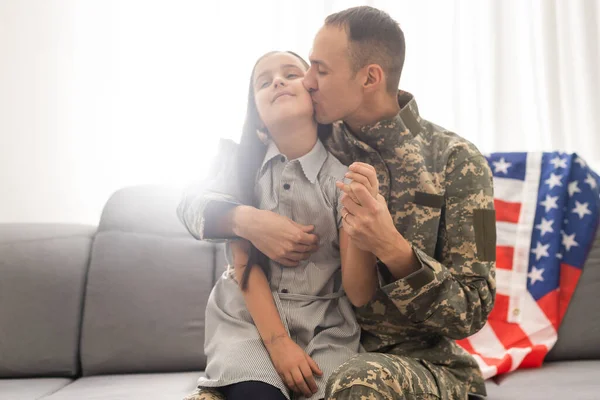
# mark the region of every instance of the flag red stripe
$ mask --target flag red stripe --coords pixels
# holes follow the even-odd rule
[[[522,330],[518,324],[495,320],[487,320],[504,348],[509,349],[518,343],[521,345],[515,347],[533,347],[533,345],[530,341],[526,333]]]
[[[558,309],[557,324],[559,326],[566,312],[582,272],[582,270],[568,264],[562,263],[560,273],[560,286],[558,304]],[[556,329],[558,329],[556,325]]]
[[[514,248],[510,246],[496,246],[496,268],[511,270],[513,269],[513,264]]]
[[[506,321],[508,317],[508,313],[510,297],[506,295],[498,294],[497,292],[496,296],[494,306],[488,317],[488,320],[493,319],[495,320]]]
[[[559,291],[560,290],[556,289],[551,291],[538,300],[537,303],[538,306],[546,316],[552,324],[556,330],[558,330],[559,322]]]
[[[499,222],[505,222],[518,223],[521,209],[521,203],[514,203],[503,201],[498,199],[494,199],[494,204],[496,212],[496,220]]]
[[[479,355],[486,364],[490,366],[496,366],[497,370],[497,376],[510,371],[512,364],[512,358],[509,354],[505,354],[502,359],[485,357]]]
[[[542,366],[545,357],[548,352],[548,348],[544,345],[535,345],[531,348],[531,352],[524,358],[519,367],[520,368],[537,368]]]

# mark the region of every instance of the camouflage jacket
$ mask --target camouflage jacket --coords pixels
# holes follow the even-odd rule
[[[486,395],[485,386],[478,367],[473,357],[457,345],[454,340],[471,336],[484,325],[493,306],[495,297],[495,220],[492,175],[487,162],[475,146],[459,136],[420,118],[414,97],[405,91],[398,94],[401,110],[393,119],[364,127],[356,135],[349,131],[343,122],[334,123],[332,135],[324,142],[327,149],[347,166],[357,160],[373,165],[378,172],[380,193],[386,200],[397,229],[411,244],[421,264],[418,271],[400,280],[384,282],[371,302],[355,311],[362,328],[362,342],[366,350],[411,357],[424,363],[447,368],[475,394]],[[228,190],[202,191],[184,197],[178,209],[179,217],[195,237],[204,240],[204,213],[209,202],[237,203],[234,195],[224,195]],[[386,268],[381,266],[384,277]]]
[[[355,135],[341,122],[335,123],[332,136],[325,142],[327,149],[346,165],[358,160],[373,165],[378,173],[380,193],[386,200],[397,229],[411,244],[421,264],[421,269],[405,278],[383,285],[370,303],[356,311],[363,331],[362,342],[367,350],[406,356],[449,368],[470,386],[470,393],[484,395],[485,387],[475,360],[453,341],[476,333],[485,323],[494,303],[495,295],[495,256],[496,234],[492,174],[485,158],[474,145],[457,135],[421,118],[414,97],[405,91],[398,94],[401,111],[392,119],[364,127]]]

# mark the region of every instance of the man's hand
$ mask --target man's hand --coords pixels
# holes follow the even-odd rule
[[[352,189],[361,205],[357,204],[346,192],[342,197],[342,202],[346,213],[343,222],[343,228],[349,234],[356,246],[362,250],[371,252],[379,257],[390,245],[395,245],[400,235],[395,226],[386,204],[385,199],[379,194],[376,201],[363,185],[358,185]]]
[[[372,196],[372,197],[376,199],[379,192],[379,186],[375,168],[368,164],[360,162],[355,162],[348,167],[350,171],[345,174],[346,178],[352,181],[349,185],[345,185],[342,188],[338,183],[338,188],[342,189],[345,193],[349,195],[358,203],[356,196],[352,191],[352,188],[360,184],[364,186]]]
[[[355,163],[350,166],[350,173],[346,176],[353,181],[348,185],[338,182],[336,186],[345,192],[342,198],[343,210],[343,227],[357,247],[364,251],[369,251],[386,264],[393,276],[397,279],[403,278],[416,270],[419,266],[410,244],[397,230],[384,198],[376,192],[378,188],[378,181],[375,169],[370,165],[362,163]]]
[[[378,192],[378,181],[375,168],[367,163],[355,162],[349,166],[350,171],[345,176],[352,181],[349,185],[337,181],[336,186],[345,193],[342,197],[342,207],[343,225],[344,229],[350,236],[357,247],[364,251],[368,251],[376,254],[381,241],[378,228],[387,228],[383,237],[396,237],[398,234],[384,199]]]
[[[239,205],[234,212],[233,218],[235,234],[250,241],[255,247],[272,260],[285,266],[292,267],[297,266],[300,261],[308,259],[318,248],[318,237],[312,233],[314,226],[307,226],[299,224],[286,217],[272,212]]]
[[[302,393],[307,398],[311,396],[319,390],[314,379],[313,374],[321,376],[322,372],[314,360],[309,356],[286,334],[276,338],[265,344],[275,368],[286,385],[291,390],[298,393]]]

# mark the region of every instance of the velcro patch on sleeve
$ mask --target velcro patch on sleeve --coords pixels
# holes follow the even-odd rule
[[[474,232],[475,236],[478,258],[482,261],[496,261],[496,214],[494,209],[476,209],[473,213]]]

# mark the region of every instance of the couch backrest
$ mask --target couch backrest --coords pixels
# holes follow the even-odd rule
[[[0,378],[12,378],[42,376],[71,377],[79,374],[78,348],[85,279],[89,258],[89,253],[95,228],[90,226],[47,224],[0,224]]]
[[[106,204],[92,249],[84,309],[81,348],[82,371],[84,375],[143,372],[198,371],[205,368],[204,341],[204,313],[207,300],[214,283],[216,246],[193,239],[177,218],[176,209],[182,194],[179,189],[162,186],[144,186],[123,189],[112,196]]]
[[[590,251],[575,291],[558,332],[558,341],[546,358],[549,361],[589,359],[600,359],[600,235],[600,229],[598,229],[594,243]]]

